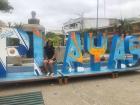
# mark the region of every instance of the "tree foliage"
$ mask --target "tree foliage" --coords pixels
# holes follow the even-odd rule
[[[127,33],[131,34],[133,31],[132,24],[126,19],[120,19],[119,22],[119,24],[114,25],[114,27],[115,31],[121,34],[126,34]]]
[[[19,22],[21,23],[14,23],[13,28],[20,29],[22,30],[23,28],[23,23]]]
[[[0,11],[7,12],[11,12],[9,11],[14,9],[13,8],[9,3],[8,0],[0,0]]]
[[[49,32],[46,34],[46,38],[52,41],[53,41],[54,45],[54,46],[58,46],[63,45],[64,41],[64,35],[59,35],[55,33],[51,32]]]

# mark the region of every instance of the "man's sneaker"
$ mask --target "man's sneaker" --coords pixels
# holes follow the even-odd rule
[[[50,76],[53,77],[54,75],[54,73],[51,73]]]
[[[46,75],[46,76],[50,76],[51,73],[49,71]]]

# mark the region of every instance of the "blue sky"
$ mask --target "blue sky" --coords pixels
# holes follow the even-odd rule
[[[84,16],[87,17],[96,17],[96,0],[9,0],[10,4],[14,7],[14,11],[13,9],[12,13],[4,13],[0,12],[0,20],[2,20],[5,22],[13,22],[11,23],[18,22],[27,23],[27,19],[31,17],[30,13],[33,10],[37,12],[37,19],[38,17],[41,21],[41,24],[45,26],[47,30],[50,30],[61,29],[62,24],[68,20],[72,18],[77,18],[78,16],[77,14],[84,12]],[[123,18],[134,17],[138,17],[140,14],[140,8],[139,3],[140,5],[140,0],[99,0],[99,17],[114,18],[119,18],[122,16]]]

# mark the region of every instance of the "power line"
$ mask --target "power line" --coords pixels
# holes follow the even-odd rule
[[[98,27],[99,15],[99,0],[97,0],[97,15],[96,28],[98,32]]]
[[[106,18],[106,0],[104,0],[104,18]]]

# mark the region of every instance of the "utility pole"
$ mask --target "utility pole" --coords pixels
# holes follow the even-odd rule
[[[98,24],[99,18],[98,20],[99,16],[99,0],[97,0],[97,15],[96,28],[98,33]]]
[[[84,30],[84,13],[82,11],[81,15],[80,19],[81,17],[81,31],[83,34]]]
[[[106,18],[106,0],[104,0],[104,18]]]
[[[83,11],[80,15],[80,22],[81,28],[80,29],[82,38],[81,36],[81,41],[83,45],[84,41],[83,43],[84,40],[83,37],[84,39],[84,13]]]
[[[82,41],[84,41],[83,37],[84,39],[84,12],[79,13],[77,15],[79,16],[80,20],[80,31],[82,38],[81,36],[82,45],[84,42]]]
[[[83,33],[84,31],[84,12],[79,13],[75,14],[78,15],[80,19],[80,32]]]

